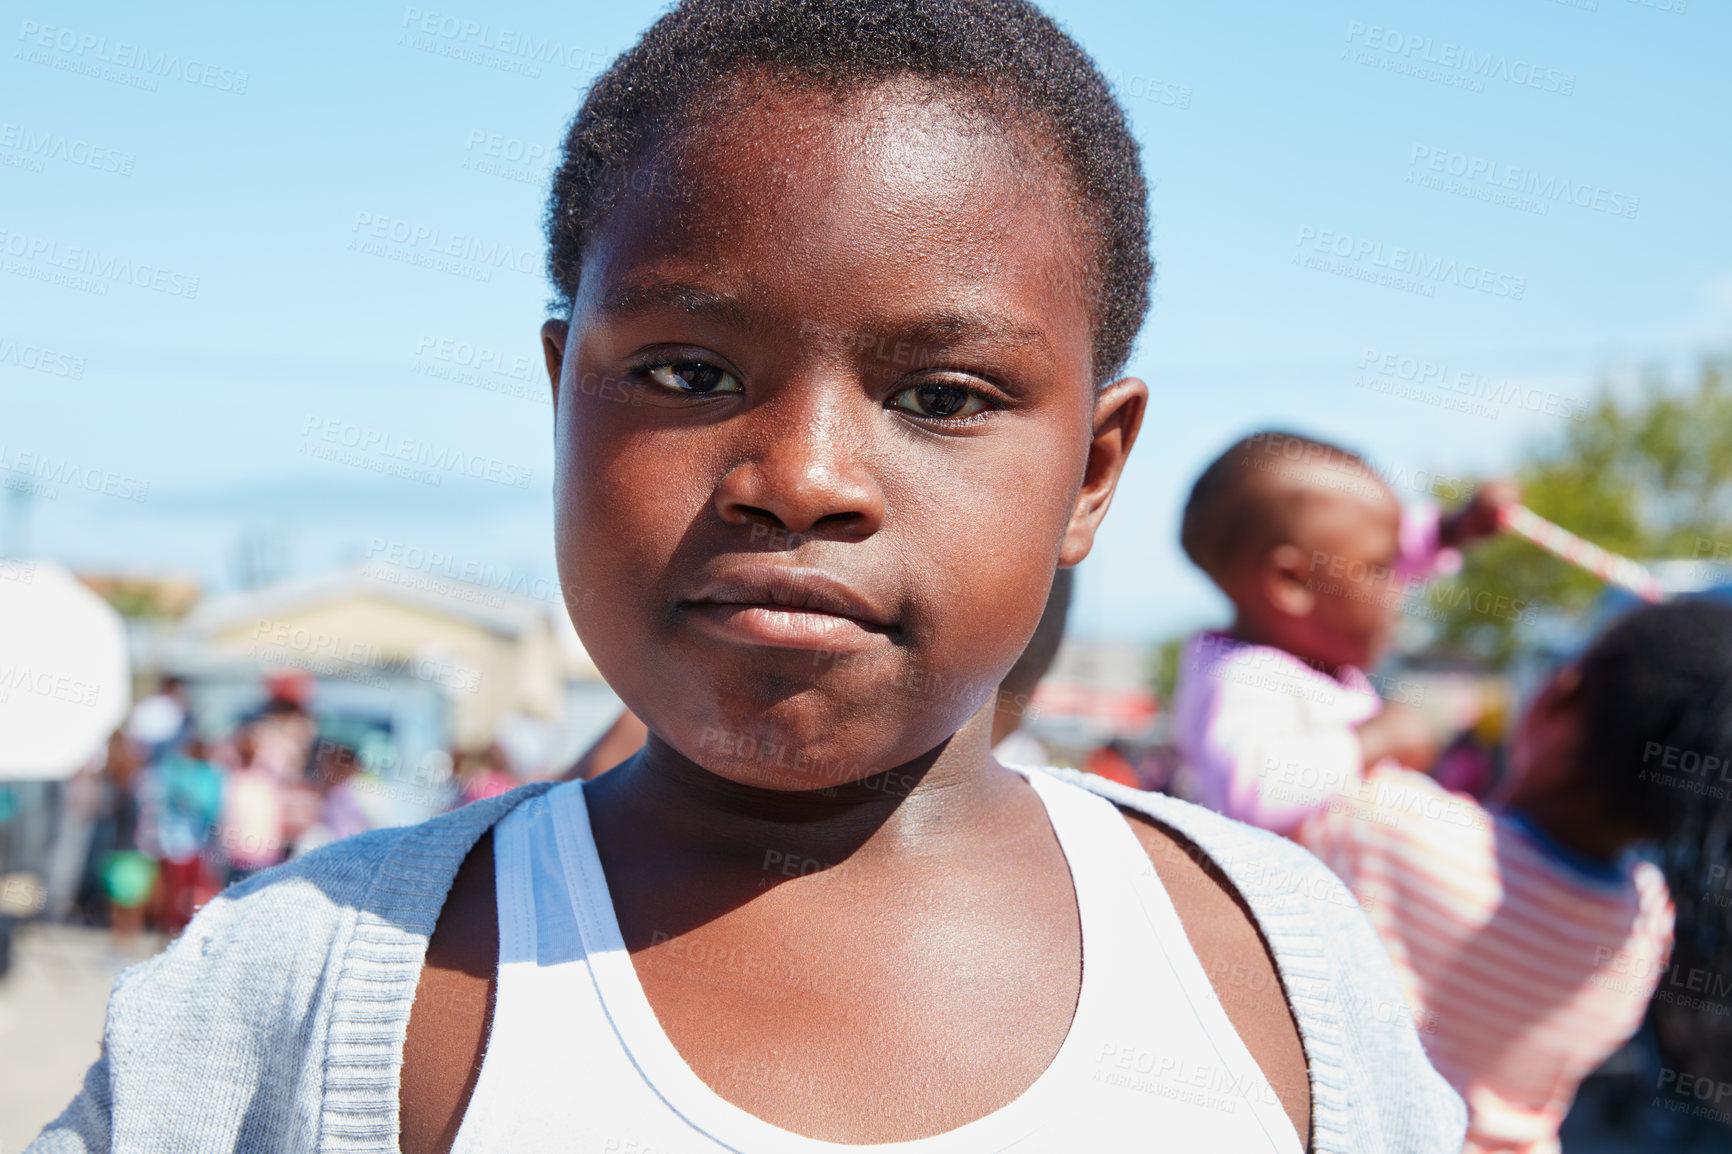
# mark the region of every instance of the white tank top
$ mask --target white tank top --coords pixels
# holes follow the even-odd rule
[[[453,1147],[455,1154],[509,1151],[576,1151],[619,1154],[804,1154],[868,1150],[885,1154],[1065,1154],[1157,1149],[1298,1153],[1303,1145],[1277,1097],[1223,1010],[1146,853],[1111,802],[1037,771],[1027,775],[1044,804],[1070,869],[1079,909],[1083,959],[1080,997],[1068,1035],[1050,1066],[1019,1098],[992,1113],[945,1133],[912,1141],[859,1146],[817,1141],[767,1123],[716,1094],[689,1068],[659,1024],[626,952],[590,828],[581,782],[567,783],[518,806],[494,829],[500,948],[495,1010],[482,1069]]]

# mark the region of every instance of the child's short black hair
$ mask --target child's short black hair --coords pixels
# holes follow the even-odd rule
[[[1184,553],[1206,573],[1219,582],[1235,560],[1247,550],[1266,546],[1285,529],[1291,501],[1283,500],[1273,486],[1293,469],[1317,462],[1344,467],[1343,485],[1372,484],[1370,466],[1361,455],[1339,446],[1294,432],[1267,430],[1248,435],[1231,445],[1207,466],[1194,484],[1183,511],[1180,538]]]
[[[1732,776],[1732,602],[1690,599],[1640,608],[1619,619],[1580,658],[1582,757],[1584,770],[1604,793],[1609,812],[1657,835],[1669,835]]]
[[[1153,267],[1148,252],[1146,189],[1138,149],[1108,85],[1085,53],[1054,22],[1024,0],[686,0],[658,21],[594,83],[568,133],[548,210],[549,272],[567,310],[576,293],[585,243],[651,145],[680,130],[680,118],[700,104],[729,72],[762,67],[846,95],[904,75],[929,80],[999,117],[1026,126],[1052,145],[1086,214],[1095,249],[1087,292],[1093,321],[1093,371],[1097,383],[1111,380],[1122,370],[1147,309]]]

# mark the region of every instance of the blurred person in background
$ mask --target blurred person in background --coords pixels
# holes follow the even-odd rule
[[[99,793],[91,834],[87,883],[87,908],[106,916],[112,928],[115,949],[130,948],[144,929],[145,909],[157,882],[157,865],[139,846],[140,805],[138,795],[140,760],[138,752],[122,730],[117,730],[110,738],[99,781]]]
[[[308,706],[316,685],[311,676],[301,671],[270,674],[266,679],[267,699],[254,717],[248,719],[257,764],[272,771],[286,784],[302,780],[308,767],[318,728]]]
[[[126,736],[137,746],[144,765],[153,763],[166,753],[176,749],[192,735],[193,729],[186,684],[182,678],[171,674],[163,676],[156,692],[138,700],[130,711],[125,728]]]
[[[1105,744],[1090,751],[1085,757],[1083,767],[1086,771],[1133,788],[1143,788],[1138,768],[1140,757],[1130,744],[1121,738],[1114,737]]]
[[[353,786],[355,778],[366,771],[355,746],[339,741],[320,741],[315,753],[311,785],[319,800],[318,818],[293,842],[296,857],[328,843],[372,829],[374,823]]]
[[[1508,703],[1502,690],[1489,693],[1478,718],[1440,753],[1431,771],[1432,776],[1447,790],[1464,793],[1481,800],[1488,798],[1502,781],[1505,773],[1505,755]]]
[[[1701,846],[1700,829],[1726,820],[1727,803],[1711,796],[1712,767],[1732,767],[1732,604],[1687,600],[1637,609],[1619,620],[1576,661],[1557,672],[1521,717],[1510,745],[1511,778],[1498,803],[1487,807],[1420,774],[1390,766],[1374,768],[1357,790],[1309,816],[1296,835],[1355,891],[1390,953],[1434,1065],[1465,1098],[1470,1111],[1469,1150],[1550,1154],[1580,1082],[1634,1033],[1669,962],[1675,911],[1661,869],[1634,854],[1638,847]]]
[[[512,772],[504,750],[496,743],[491,743],[482,750],[458,753],[456,760],[456,779],[458,787],[457,805],[463,805],[507,792],[522,783]]]
[[[226,882],[230,885],[283,860],[286,841],[286,815],[285,782],[277,764],[260,758],[255,727],[247,725],[236,734],[232,747],[236,760],[227,777],[218,839],[222,858],[226,865]]]
[[[205,741],[193,736],[183,748],[162,750],[154,764],[144,767],[139,776],[140,848],[157,862],[159,880],[155,906],[158,928],[172,936],[188,924],[197,905],[218,888],[209,873],[204,853],[222,817],[225,771],[210,759]]]
[[[1383,701],[1367,675],[1388,644],[1410,584],[1460,566],[1458,547],[1498,532],[1498,509],[1518,499],[1513,484],[1495,481],[1476,492],[1464,508],[1444,518],[1433,507],[1405,514],[1394,493],[1361,456],[1331,444],[1288,432],[1260,432],[1238,441],[1207,467],[1193,487],[1182,517],[1182,548],[1233,603],[1235,618],[1228,630],[1202,632],[1183,647],[1173,708],[1174,735],[1202,805],[1276,833],[1290,834],[1308,813],[1356,785],[1366,769],[1384,762],[1429,770],[1437,754],[1432,726],[1414,707]]]

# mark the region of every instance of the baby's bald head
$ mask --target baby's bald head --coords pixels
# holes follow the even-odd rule
[[[1238,560],[1295,540],[1300,534],[1300,522],[1308,508],[1329,497],[1357,498],[1378,503],[1393,502],[1393,496],[1362,456],[1342,447],[1291,432],[1267,431],[1249,435],[1228,448],[1206,468],[1194,485],[1182,516],[1181,543],[1188,557],[1220,585]]]

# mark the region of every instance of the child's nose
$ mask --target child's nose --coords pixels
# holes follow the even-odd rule
[[[730,524],[767,527],[793,534],[859,539],[875,534],[884,522],[885,494],[865,460],[862,430],[853,429],[846,417],[836,412],[806,411],[795,421],[763,411],[762,416],[776,426],[760,430],[764,440],[724,475],[715,492],[715,506],[722,519]]]

